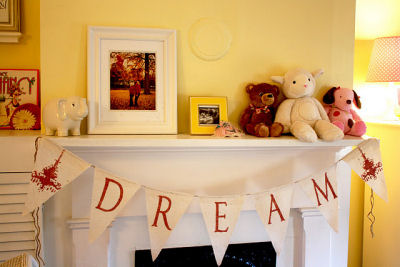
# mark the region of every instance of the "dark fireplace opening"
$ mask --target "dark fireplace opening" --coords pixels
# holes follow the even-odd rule
[[[135,253],[135,267],[165,267],[169,266],[178,267],[218,267],[214,256],[213,251],[211,246],[199,246],[197,247],[193,247],[173,248],[163,249],[154,263],[152,261],[150,250],[137,250]],[[220,267],[276,267],[276,255],[271,242],[260,242],[258,243],[230,244],[227,249],[222,263]]]

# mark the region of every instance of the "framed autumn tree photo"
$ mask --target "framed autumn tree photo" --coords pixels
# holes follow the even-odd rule
[[[110,106],[111,110],[156,110],[156,84],[155,80],[156,76],[156,53],[143,53],[116,51],[110,51]]]
[[[176,57],[176,30],[103,27],[90,27],[88,29],[88,104],[89,108],[88,129],[88,134],[177,134]]]

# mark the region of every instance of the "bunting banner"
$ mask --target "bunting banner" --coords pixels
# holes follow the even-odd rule
[[[264,225],[273,245],[276,252],[279,255],[282,250],[286,235],[288,224],[293,192],[293,183],[288,185],[284,186],[256,196],[256,210],[260,218]]]
[[[156,259],[171,233],[191,202],[193,197],[192,195],[170,193],[146,188],[145,191],[146,195],[147,217],[150,237],[151,251],[153,261]]]
[[[379,139],[372,138],[363,142],[356,148],[346,155],[343,159],[359,176],[363,181],[367,183],[378,196],[387,202],[388,202],[388,196],[386,184],[384,175],[379,143]]]
[[[257,192],[250,194],[219,196],[198,196],[176,192],[167,192],[135,183],[131,180],[120,177],[86,162],[62,147],[44,138],[38,138],[36,142],[35,163],[32,173],[25,205],[25,213],[32,211],[75,179],[92,165],[94,169],[89,236],[89,241],[92,242],[101,235],[141,187],[145,189],[147,216],[147,220],[149,231],[151,252],[153,261],[156,259],[168,240],[170,235],[187,209],[194,197],[199,198],[201,211],[211,242],[217,264],[221,264],[237,222],[243,205],[244,198],[252,198],[256,210],[263,224],[278,255],[283,251],[289,219],[292,198],[296,183],[304,191],[315,207],[319,210],[333,230],[338,231],[338,193],[336,171],[337,163],[320,172],[290,183],[273,188],[266,188],[263,193]],[[349,153],[342,159],[369,185],[376,194],[387,201],[388,197],[384,175],[378,139],[370,138],[363,142]]]
[[[203,216],[213,249],[216,260],[218,266],[220,266],[222,262],[232,234],[241,211],[243,200],[243,196],[229,196],[225,197],[200,197],[200,204]]]
[[[99,237],[106,228],[125,206],[128,202],[135,194],[139,190],[140,186],[128,180],[118,177],[99,168],[95,168],[92,193],[91,210],[89,234],[89,241],[92,242]]]
[[[327,170],[320,173],[312,176],[303,180],[299,183],[301,187],[305,192],[309,198],[313,203],[318,208],[329,224],[337,233],[338,231],[338,200],[337,189],[336,172],[336,168],[337,164],[336,164]]]
[[[40,137],[36,142],[37,151],[36,151],[34,168],[31,175],[28,192],[25,203],[24,214],[32,211],[36,208],[39,207],[52,196],[71,182],[91,166],[91,165],[67,150],[48,140]]]

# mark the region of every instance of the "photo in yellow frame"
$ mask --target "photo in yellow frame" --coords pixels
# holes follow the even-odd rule
[[[213,134],[216,127],[221,121],[228,121],[227,104],[227,97],[190,97],[190,112],[191,134],[205,135],[209,134]]]

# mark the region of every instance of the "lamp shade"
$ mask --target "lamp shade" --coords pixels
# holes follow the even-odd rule
[[[366,79],[367,82],[400,82],[400,36],[396,36],[394,37],[384,37],[375,39],[369,65],[368,72]]]

